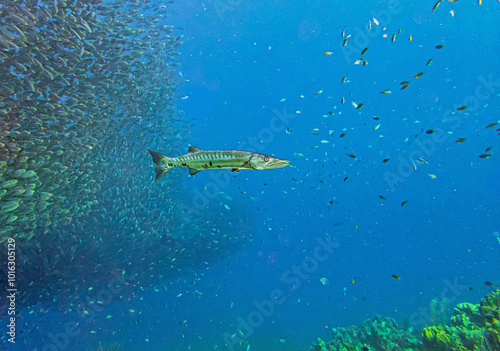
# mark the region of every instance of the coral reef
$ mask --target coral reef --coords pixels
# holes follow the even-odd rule
[[[432,322],[436,324],[424,328],[421,333],[414,334],[398,326],[394,319],[377,316],[371,320],[367,320],[356,326],[336,328],[332,330],[332,340],[326,341],[318,339],[316,345],[311,346],[308,351],[433,351],[500,351],[500,289],[498,289],[481,299],[480,304],[460,303],[456,306],[450,321],[446,324],[444,318],[447,309],[446,302],[435,299],[431,300]]]
[[[479,304],[461,303],[456,306],[451,321],[447,325],[431,326],[425,328],[422,334],[423,350],[458,350],[462,351],[473,350],[481,350],[496,351],[500,350],[500,326],[499,322],[500,304],[500,290],[496,290],[483,298]]]
[[[375,318],[363,321],[359,326],[342,327],[331,330],[333,335],[332,340],[326,342],[318,338],[317,345],[312,346],[308,351],[381,351],[403,350],[407,351],[418,350],[417,347],[421,344],[417,337],[409,332],[404,330],[398,326],[395,319],[377,316]]]

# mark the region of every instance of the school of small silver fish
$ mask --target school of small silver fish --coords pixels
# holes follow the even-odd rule
[[[37,313],[43,313],[52,305],[64,312],[72,311],[87,289],[108,285],[113,271],[120,275],[137,274],[137,282],[126,281],[120,284],[133,284],[141,289],[158,283],[161,277],[145,274],[157,266],[166,275],[177,274],[185,267],[197,266],[237,248],[246,242],[235,228],[216,232],[202,213],[193,213],[192,204],[184,204],[175,197],[179,178],[174,174],[160,187],[151,183],[150,162],[145,148],[161,149],[178,154],[185,148],[183,137],[189,134],[190,125],[185,111],[175,107],[176,87],[183,80],[176,59],[182,35],[173,34],[180,30],[166,24],[168,3],[157,0],[17,0],[0,0],[0,184],[0,246],[6,245],[7,238],[15,238],[17,245],[17,260],[20,271],[18,304],[26,306],[38,305]],[[218,228],[233,225],[226,218]],[[244,221],[234,216],[235,226]],[[218,214],[212,214],[210,219],[215,220]]]

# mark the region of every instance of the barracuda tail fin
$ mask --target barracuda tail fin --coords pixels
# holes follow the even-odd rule
[[[156,167],[155,168],[156,174],[155,181],[159,179],[165,175],[168,171],[171,168],[167,166],[169,158],[160,153],[154,151],[148,150],[147,150],[151,155]]]

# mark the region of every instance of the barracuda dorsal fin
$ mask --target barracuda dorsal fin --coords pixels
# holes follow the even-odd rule
[[[191,154],[199,151],[203,151],[201,149],[196,147],[192,145],[190,145],[188,150],[188,154]]]
[[[193,168],[189,168],[189,175],[191,176],[199,172],[201,170],[198,170]]]

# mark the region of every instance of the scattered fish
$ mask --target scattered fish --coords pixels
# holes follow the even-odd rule
[[[421,77],[426,73],[424,72],[420,72],[416,74],[415,74],[413,78],[416,79],[420,78]]]
[[[435,4],[432,9],[432,11],[435,11],[439,5],[441,1],[444,1],[442,0],[438,0]]]

